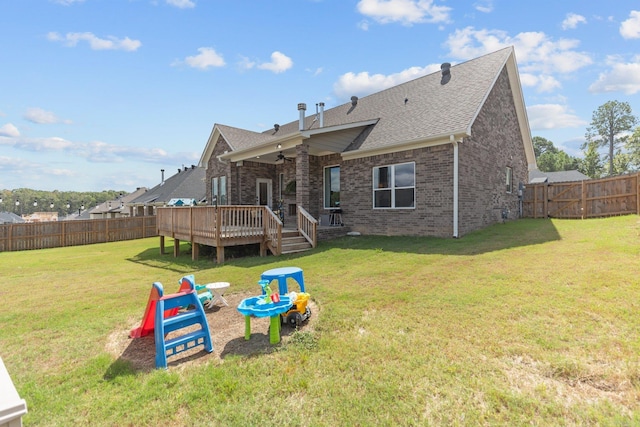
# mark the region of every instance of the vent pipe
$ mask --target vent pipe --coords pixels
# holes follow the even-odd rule
[[[324,125],[324,106],[325,106],[324,102],[320,102],[319,105],[319,126],[321,129]]]
[[[306,109],[306,104],[304,103],[300,103],[298,104],[299,116],[299,129],[300,131],[304,130],[305,113]]]
[[[165,179],[164,178],[164,174],[165,170],[163,169],[161,169],[161,183],[164,183]]]
[[[448,83],[451,78],[451,74],[450,70],[451,64],[447,62],[441,64],[441,75],[442,73],[441,81],[441,85]]]

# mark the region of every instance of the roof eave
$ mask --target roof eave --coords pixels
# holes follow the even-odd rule
[[[465,137],[471,136],[467,129],[462,129],[437,135],[427,138],[423,138],[406,141],[399,143],[382,147],[377,147],[364,150],[356,150],[342,153],[343,160],[349,160],[380,155],[388,154],[396,152],[447,144],[451,143],[451,137],[453,136],[454,140],[460,141]]]

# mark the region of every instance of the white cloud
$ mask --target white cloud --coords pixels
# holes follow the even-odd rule
[[[434,72],[440,70],[440,64],[433,64],[423,67],[412,67],[401,72],[388,75],[378,74],[371,75],[367,72],[354,73],[350,72],[342,75],[334,85],[333,90],[337,97],[344,99],[354,95],[362,96],[370,94]]]
[[[378,22],[383,24],[394,23],[400,23],[408,26],[419,23],[441,23],[450,21],[449,14],[451,7],[433,5],[433,0],[360,0],[357,5],[358,11],[362,14],[373,19]]]
[[[552,129],[569,128],[583,126],[588,123],[571,112],[566,106],[558,104],[538,104],[527,108],[528,117],[531,130],[539,130]]]
[[[640,92],[640,56],[635,58],[635,62],[625,63],[620,62],[617,57],[609,57],[607,63],[611,67],[610,71],[605,72],[600,74],[597,81],[590,85],[589,91],[595,93],[618,92],[622,92],[629,96]]]
[[[85,1],[83,0],[52,0],[52,2],[66,6],[71,5],[75,3],[81,3]]]
[[[633,39],[640,38],[640,11],[634,10],[630,12],[630,16],[628,20],[623,21],[620,27],[619,31],[623,38],[628,39]]]
[[[73,148],[74,144],[71,142],[59,137],[50,137],[46,138],[39,138],[21,139],[15,142],[14,147],[20,149],[27,151],[39,152],[44,151],[60,151]]]
[[[267,63],[261,63],[257,68],[271,71],[275,73],[280,73],[285,71],[289,69],[293,66],[293,61],[288,57],[284,54],[278,51],[276,51],[271,54],[271,62]]]
[[[195,7],[195,3],[193,1],[189,0],[166,0],[166,3],[172,6],[174,6],[182,9],[189,8],[193,8]]]
[[[53,112],[47,111],[40,108],[28,108],[23,117],[23,118],[33,123],[40,124],[51,124],[60,123],[71,124],[71,120],[62,120],[57,117]]]
[[[514,46],[521,73],[529,73],[528,83],[533,81],[532,75],[539,84],[537,91],[548,91],[555,88],[560,87],[557,78],[549,76],[574,72],[592,63],[591,57],[587,54],[576,50],[580,41],[569,39],[552,40],[544,32],[523,32],[511,37],[507,32],[500,30],[477,30],[472,27],[467,27],[450,34],[445,44],[449,49],[449,56],[466,60],[478,57],[505,47]]]
[[[560,82],[552,76],[540,74],[541,75],[536,75],[528,73],[520,73],[521,84],[524,86],[535,87],[537,92],[552,92],[553,90],[561,88]]]
[[[494,8],[493,1],[494,0],[484,0],[482,1],[477,2],[474,4],[474,8],[479,11],[484,13],[488,13],[492,12]]]
[[[190,67],[204,70],[213,67],[222,67],[226,64],[222,55],[218,54],[213,48],[207,47],[202,47],[198,49],[199,54],[194,56],[189,56],[185,58],[184,62]],[[176,65],[180,63],[180,61],[176,61],[171,65]]]
[[[48,41],[61,42],[67,46],[74,47],[81,41],[86,41],[92,50],[113,50],[136,51],[142,44],[140,41],[131,39],[128,37],[121,39],[113,36],[109,36],[105,39],[102,39],[89,32],[79,33],[68,33],[64,36],[63,36],[56,32],[51,32],[47,34]]]
[[[252,69],[256,65],[255,61],[251,61],[249,58],[242,56],[239,62],[238,63],[239,68],[242,70],[247,70]]]
[[[584,16],[573,13],[568,13],[562,23],[562,29],[565,30],[570,29],[574,29],[578,26],[577,25],[581,23],[586,24],[587,22],[586,18]]]
[[[8,123],[0,127],[0,136],[13,138],[21,136],[20,135],[20,133],[17,127],[10,123]]]

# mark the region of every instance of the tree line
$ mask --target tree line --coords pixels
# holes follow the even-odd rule
[[[577,170],[591,178],[600,178],[606,176],[619,175],[640,170],[640,129],[638,117],[634,116],[628,102],[609,101],[596,109],[593,113],[591,122],[585,133],[585,142],[580,146],[583,153],[582,158],[572,156],[554,146],[553,142],[538,136],[532,138],[539,171],[546,172]],[[607,149],[605,153],[600,152],[601,147]]]
[[[77,214],[109,200],[115,200],[127,194],[127,192],[114,190],[107,190],[99,192],[83,192],[61,191],[56,190],[52,191],[44,191],[25,188],[10,190],[0,190],[0,212],[10,212],[19,216],[32,214],[36,212],[57,212],[59,216],[65,216],[75,213]]]

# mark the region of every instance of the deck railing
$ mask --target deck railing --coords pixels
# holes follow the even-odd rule
[[[257,243],[265,244],[276,256],[281,253],[282,224],[275,214],[266,206],[235,205],[237,206],[207,206],[185,207],[165,207],[157,209],[157,227],[160,235],[221,248],[233,245]]]
[[[297,218],[297,222],[299,231],[302,236],[315,248],[317,244],[317,231],[318,221],[309,214],[305,209],[298,205]]]

